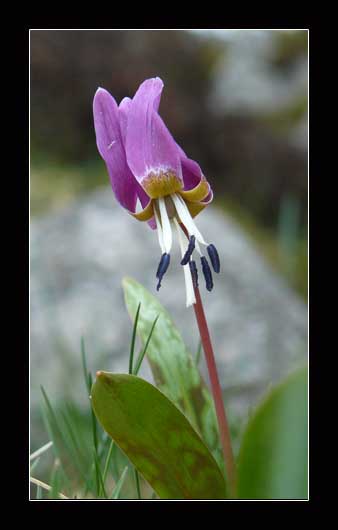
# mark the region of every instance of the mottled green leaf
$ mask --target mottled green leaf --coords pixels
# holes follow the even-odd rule
[[[124,278],[123,283],[126,305],[133,322],[140,302],[141,308],[138,320],[137,332],[144,345],[151,330],[155,318],[159,315],[152,337],[147,349],[147,357],[157,386],[189,419],[192,424],[205,441],[218,463],[223,468],[223,460],[219,442],[217,422],[212,396],[201,376],[195,360],[188,351],[179,332],[173,323],[168,313],[154,296],[135,280],[130,278]]]
[[[243,438],[238,461],[239,483],[239,496],[243,499],[307,499],[307,493],[308,432],[307,423],[308,412],[307,401],[307,369],[301,369],[289,377],[269,393],[250,420]]]
[[[163,393],[149,383],[134,375],[99,372],[92,388],[92,404],[98,420],[106,431],[114,440],[161,498],[172,499],[218,499],[225,498],[225,483],[219,467],[206,446],[186,418]]]

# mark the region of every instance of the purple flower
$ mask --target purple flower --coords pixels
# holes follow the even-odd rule
[[[146,80],[141,84],[133,98],[124,98],[118,106],[115,100],[105,89],[99,88],[95,94],[93,106],[97,147],[106,164],[114,194],[121,205],[138,220],[147,221],[150,227],[157,230],[162,256],[157,270],[158,290],[160,286],[162,278],[169,266],[172,241],[172,227],[176,226],[180,243],[187,290],[187,306],[195,302],[195,298],[191,270],[196,270],[195,265],[190,265],[192,252],[196,250],[206,260],[202,254],[199,244],[207,246],[212,253],[217,252],[214,246],[207,244],[197,228],[193,218],[212,201],[213,194],[210,186],[197,163],[189,158],[175,141],[158,113],[163,83],[159,77]],[[184,239],[179,223],[184,225],[189,235],[189,243]],[[194,276],[195,285],[197,281],[197,272]]]

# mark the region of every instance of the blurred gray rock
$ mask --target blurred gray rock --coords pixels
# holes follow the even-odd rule
[[[226,44],[226,53],[216,66],[209,101],[210,108],[217,114],[246,113],[257,116],[271,112],[284,112],[302,98],[306,97],[308,86],[308,60],[307,53],[297,54],[297,59],[290,62],[287,68],[281,69],[272,66],[272,60],[278,51],[279,38],[283,35],[283,31],[265,30],[225,30],[221,31],[209,30],[198,30],[197,35],[203,39],[218,38]],[[290,126],[290,132],[289,141],[301,150],[306,151],[308,144],[308,128],[307,113],[304,112],[301,122]],[[304,30],[284,31],[289,37],[296,34],[307,34]]]
[[[171,266],[157,296],[155,273],[160,255],[156,234],[144,224],[136,221],[117,205],[109,188],[77,200],[59,213],[31,221],[31,282],[30,286],[31,302],[30,328],[31,332],[31,404],[34,412],[41,401],[39,385],[43,384],[53,400],[69,397],[80,403],[85,403],[86,397],[81,367],[80,342],[84,336],[89,368],[94,371],[101,369],[126,372],[132,327],[124,305],[121,281],[125,275],[132,276],[156,295],[168,310],[190,349],[194,354],[199,343],[193,309],[186,309],[183,272],[179,262],[178,243],[174,244]],[[209,207],[196,220],[203,235],[218,247],[222,265],[221,273],[215,279],[215,288],[212,294],[201,288],[225,395],[232,402],[233,413],[243,415],[268,386],[305,359],[307,348],[307,315],[305,305],[265,263],[241,229],[213,207]],[[146,363],[142,373],[144,377],[152,378]],[[205,374],[203,359],[200,363]]]

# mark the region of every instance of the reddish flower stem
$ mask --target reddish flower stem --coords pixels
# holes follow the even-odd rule
[[[208,370],[218,423],[221,443],[224,457],[231,498],[236,498],[237,481],[235,463],[232,449],[230,432],[224,406],[222,392],[218,376],[214,354],[208,327],[201,298],[199,288],[194,286],[196,302],[193,306],[199,330]],[[184,225],[180,223],[183,231],[187,237],[189,236]]]

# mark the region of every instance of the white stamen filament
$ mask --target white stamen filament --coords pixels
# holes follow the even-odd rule
[[[157,231],[159,243],[161,250],[162,254],[166,253],[165,252],[165,249],[163,241],[163,234],[161,222],[158,214],[157,211],[156,207],[154,207],[154,213],[157,227]]]
[[[197,251],[202,258],[203,255],[201,249],[197,240],[195,242],[195,247]]]
[[[188,231],[189,235],[194,235],[196,239],[196,243],[200,242],[201,244],[208,245],[205,241],[203,237],[197,228],[186,205],[184,201],[180,196],[176,194],[172,194],[171,197],[172,198],[177,212],[182,222],[185,226]],[[200,254],[200,248],[196,245],[198,251]]]
[[[158,199],[161,219],[161,221],[163,232],[163,242],[164,248],[166,253],[169,254],[171,249],[172,243],[172,233],[171,226],[166,208],[165,201],[163,197],[162,197]]]
[[[186,292],[186,306],[188,307],[196,303],[196,301],[191,273],[189,263],[183,266],[185,280]],[[173,218],[177,229],[178,236],[182,257],[182,259],[186,251],[188,246],[188,242],[183,237],[182,231],[176,218]]]

